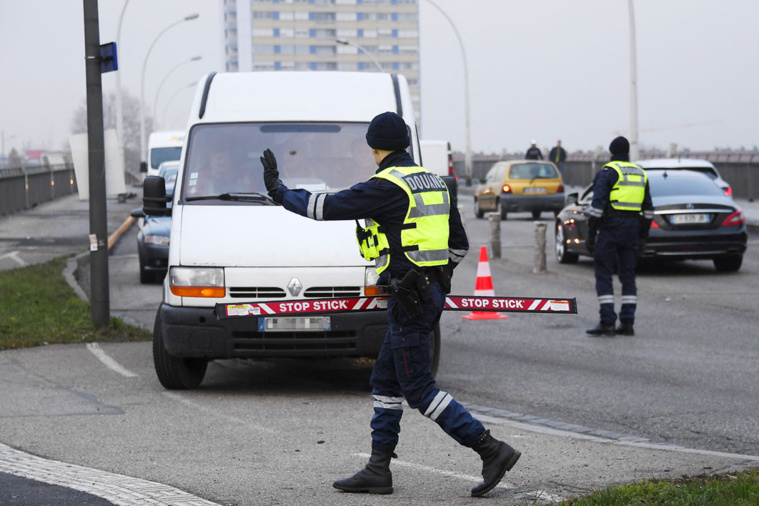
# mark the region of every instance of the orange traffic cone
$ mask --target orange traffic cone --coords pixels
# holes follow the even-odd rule
[[[475,296],[495,296],[490,269],[488,261],[487,250],[485,246],[482,246],[481,249],[477,272],[476,286],[474,293]],[[499,319],[506,319],[509,317],[498,312],[480,311],[474,311],[467,315],[463,315],[462,318],[472,320]]]

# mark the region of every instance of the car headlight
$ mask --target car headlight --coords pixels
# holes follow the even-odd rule
[[[225,295],[224,276],[224,270],[221,268],[203,268],[181,267],[171,267],[169,275],[169,284],[172,294],[179,296],[190,297],[204,297],[223,298]]]
[[[149,235],[145,236],[145,243],[152,244],[162,246],[167,246],[171,243],[169,242],[170,238],[169,236],[161,235]]]
[[[375,267],[366,267],[365,271],[364,292],[366,296],[372,296],[381,295],[380,289],[376,286],[379,278]]]

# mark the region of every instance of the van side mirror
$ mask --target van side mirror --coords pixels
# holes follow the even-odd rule
[[[165,205],[170,201],[172,197],[166,195],[165,178],[158,176],[147,176],[144,181],[143,186],[143,210],[146,215],[170,216],[173,210]]]
[[[140,162],[140,173],[147,173],[148,169],[147,164],[147,162],[143,161],[144,162]]]

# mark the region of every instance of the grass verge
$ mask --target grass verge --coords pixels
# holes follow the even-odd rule
[[[753,468],[742,472],[734,472],[711,476],[703,475],[692,477],[685,477],[669,480],[654,480],[633,484],[617,486],[601,491],[597,491],[586,497],[570,499],[559,504],[566,506],[636,505],[709,506],[759,506],[759,468]]]
[[[60,343],[76,343],[98,341],[137,341],[148,340],[152,337],[149,331],[129,326],[117,318],[111,318],[111,325],[107,328],[96,327],[91,321],[89,304],[80,300],[68,285],[62,273],[66,264],[67,258],[58,258],[46,263],[33,265],[13,270],[0,272],[0,350]]]

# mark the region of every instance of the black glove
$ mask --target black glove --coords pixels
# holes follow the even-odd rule
[[[277,169],[277,164],[275,156],[270,149],[266,149],[260,159],[263,166],[263,176],[266,189],[270,196],[281,186],[284,186],[279,178],[279,173]]]
[[[639,238],[638,245],[638,258],[642,257],[646,247],[646,238]]]
[[[596,232],[595,230],[591,230],[586,240],[586,246],[590,255],[594,255],[595,250],[596,238]]]

